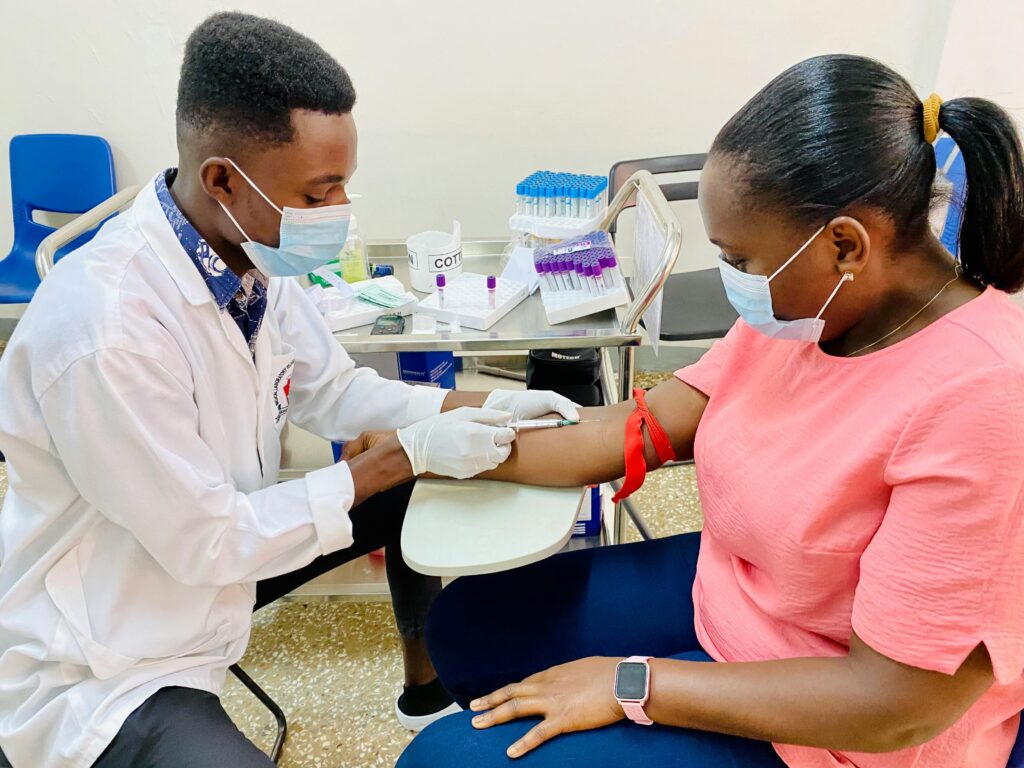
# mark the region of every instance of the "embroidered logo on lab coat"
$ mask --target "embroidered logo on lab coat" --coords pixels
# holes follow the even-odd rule
[[[290,405],[290,393],[291,373],[294,366],[294,361],[290,361],[276,376],[274,382],[273,398],[275,407],[277,411],[275,418],[275,425],[280,425],[286,416]]]

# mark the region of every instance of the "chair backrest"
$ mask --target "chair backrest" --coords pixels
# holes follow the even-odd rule
[[[943,246],[955,256],[959,256],[959,232],[965,205],[967,188],[966,168],[962,154],[952,138],[948,136],[941,136],[934,145],[937,167],[951,185],[944,226],[940,236]]]
[[[613,197],[600,225],[600,229],[608,232],[628,200],[635,200],[638,195],[643,197],[645,203],[644,210],[649,218],[645,230],[643,254],[635,254],[634,278],[627,282],[634,298],[620,317],[620,330],[629,334],[636,333],[642,318],[648,330],[661,325],[661,293],[678,257],[682,241],[681,226],[652,175],[643,169],[632,174]],[[632,396],[632,362],[635,348],[628,346],[620,348],[620,400],[626,400]],[[655,331],[652,335],[656,345],[658,336]],[[650,247],[657,249],[660,253],[650,253]]]
[[[613,165],[609,172],[609,194],[612,198],[628,179],[638,170],[645,170],[654,175],[669,174],[702,170],[707,158],[706,152],[697,154],[677,155],[621,161]],[[667,201],[671,202],[697,199],[698,181],[685,181],[658,184]],[[623,206],[623,210],[635,206],[635,199],[631,199]],[[614,222],[609,230],[613,235],[616,230]]]
[[[114,163],[110,145],[99,136],[64,134],[29,134],[12,137],[9,148],[14,232],[14,244],[8,257],[1,262],[0,293],[32,291],[38,284],[34,261],[36,249],[41,241],[56,229],[32,220],[35,211],[77,214],[86,212],[113,195],[116,190]],[[94,229],[81,235],[63,249],[62,254],[70,251],[88,241],[95,234]]]

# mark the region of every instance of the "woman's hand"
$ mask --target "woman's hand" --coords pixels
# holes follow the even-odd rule
[[[614,696],[614,681],[617,664],[622,658],[592,657],[553,667],[472,702],[471,710],[483,713],[473,718],[474,728],[485,728],[525,717],[540,716],[544,719],[509,748],[506,755],[513,758],[519,757],[559,734],[598,728],[614,723],[624,718],[623,710]]]

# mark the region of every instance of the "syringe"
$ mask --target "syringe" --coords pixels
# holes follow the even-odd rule
[[[517,431],[524,429],[534,429],[557,428],[561,427],[572,426],[583,423],[592,423],[600,420],[585,420],[577,421],[562,419],[522,419],[517,421],[511,422],[508,426]]]

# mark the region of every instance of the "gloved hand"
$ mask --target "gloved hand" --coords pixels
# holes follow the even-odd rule
[[[505,426],[510,421],[510,413],[500,410],[463,407],[428,418],[397,431],[397,436],[408,457],[415,476],[429,473],[461,479],[471,477],[496,467],[508,458],[516,435],[514,430]]]
[[[570,400],[551,391],[539,390],[511,391],[498,389],[491,392],[482,407],[511,412],[513,421],[538,418],[553,412],[561,414],[564,419],[578,421],[580,417],[578,406]]]

